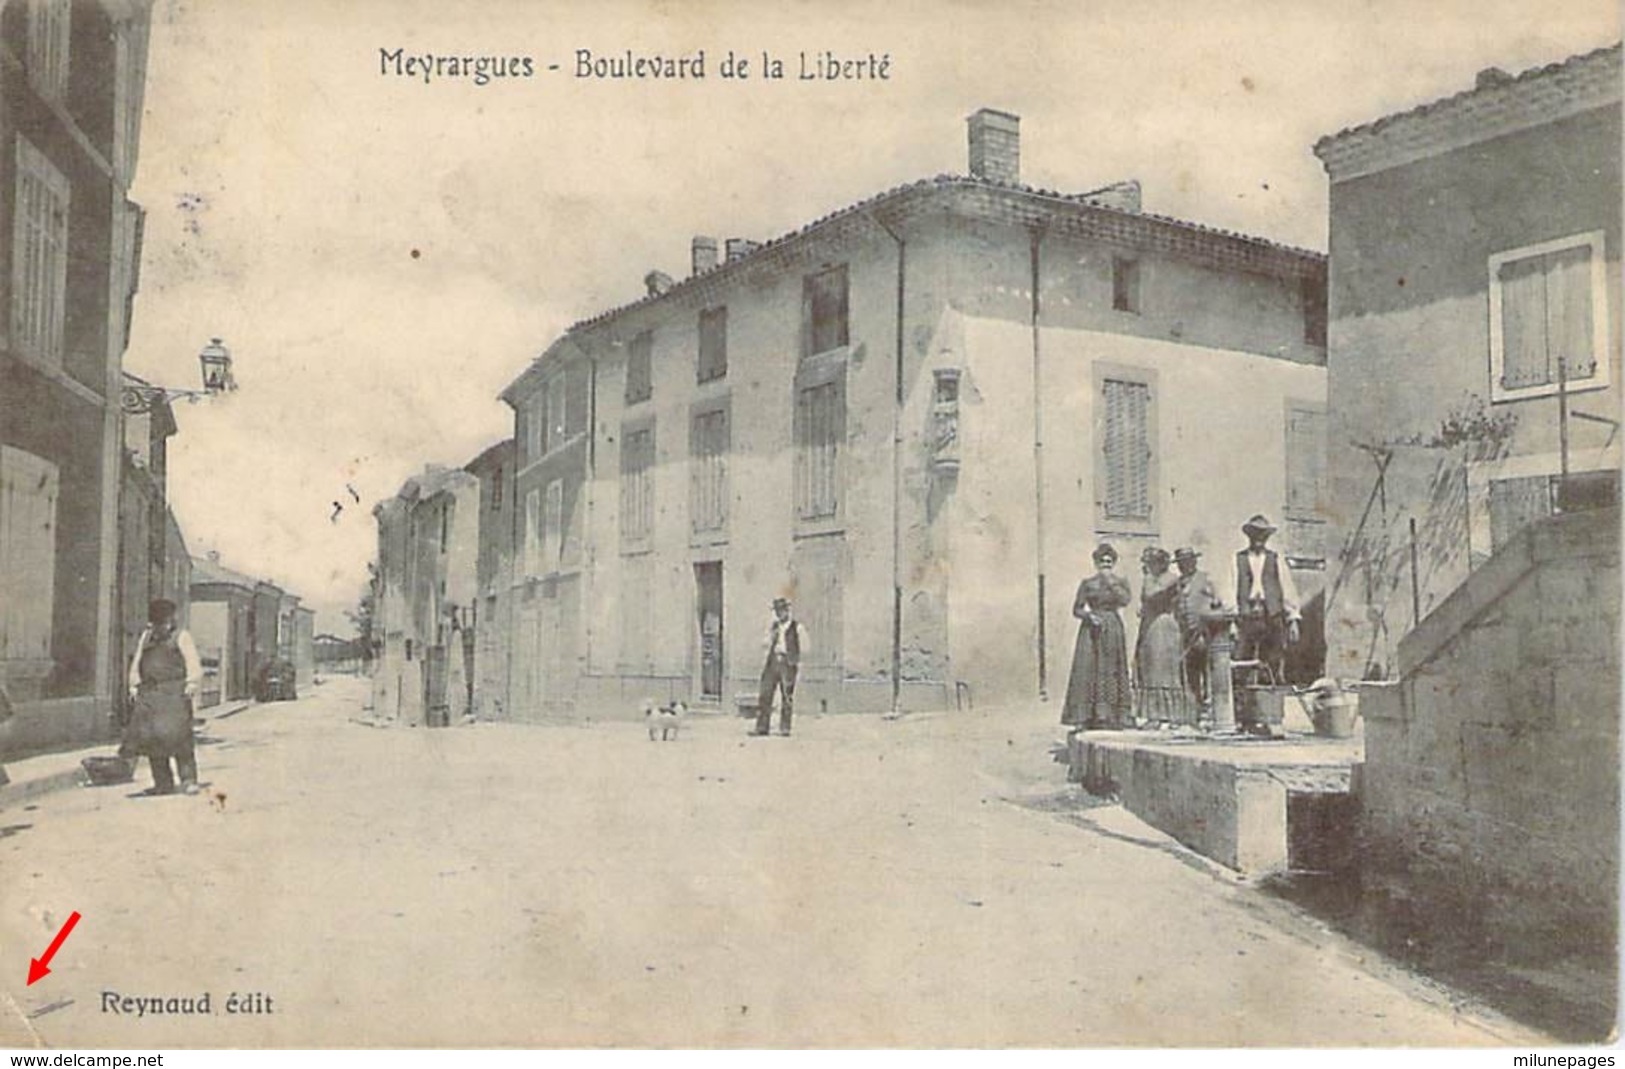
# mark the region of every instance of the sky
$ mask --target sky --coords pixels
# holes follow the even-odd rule
[[[461,466],[512,431],[512,414],[496,395],[569,324],[640,296],[648,269],[686,275],[692,235],[769,239],[904,181],[966,170],[964,117],[983,105],[1020,114],[1023,182],[1070,192],[1137,177],[1147,210],[1324,251],[1327,181],[1311,147],[1321,136],[1469,88],[1485,66],[1518,72],[1619,40],[1615,0],[1058,0],[841,2],[452,0],[155,0],[135,200],[147,210],[141,280],[126,369],[170,386],[195,386],[198,350],[219,336],[233,353],[237,393],[178,409],[169,473],[172,504],[194,556],[217,550],[229,567],[277,582],[318,610],[317,630],[345,634],[377,545],[371,509],[427,463]],[[704,79],[634,81],[575,77],[578,49],[600,56],[706,54]],[[534,75],[490,80],[396,75],[382,53],[530,57]],[[888,80],[826,81],[797,79],[799,53],[890,59]],[[719,77],[728,52],[752,60],[748,79]],[[787,63],[784,80],[760,78],[763,51]]]

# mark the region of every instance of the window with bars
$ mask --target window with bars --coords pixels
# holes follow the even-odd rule
[[[28,0],[27,63],[29,81],[41,95],[53,100],[60,100],[67,92],[69,65],[69,36],[70,4],[65,0]]]
[[[839,510],[841,483],[841,454],[845,431],[845,407],[844,380],[838,379],[805,386],[798,389],[794,423],[796,449],[794,478],[797,515],[801,521],[836,519]]]
[[[653,485],[655,454],[655,428],[651,425],[632,429],[623,429],[621,440],[621,467],[620,508],[622,545],[626,548],[636,548],[647,543],[651,535],[654,514]]]
[[[628,354],[624,398],[626,405],[632,405],[647,401],[652,397],[652,332],[644,331],[633,338],[628,347]]]
[[[57,467],[48,461],[18,449],[0,446],[0,661],[50,659],[56,549],[56,530],[59,480]]]
[[[1603,357],[1606,335],[1602,264],[1603,238],[1600,232],[1551,241],[1490,257],[1491,344],[1492,397],[1497,400],[1556,393],[1560,376],[1581,389],[1606,385],[1608,366]]]
[[[727,408],[696,412],[692,418],[690,448],[691,455],[690,512],[692,529],[695,534],[726,532],[729,508],[728,459],[730,447],[730,428]]]
[[[1105,521],[1149,522],[1153,510],[1153,451],[1151,427],[1152,392],[1149,381],[1107,377],[1102,381],[1101,453],[1102,460],[1100,498]]]
[[[504,470],[499,466],[492,471],[491,480],[491,511],[501,511],[503,504],[504,482]]]
[[[1137,314],[1141,311],[1140,279],[1140,263],[1136,259],[1124,257],[1112,257],[1113,309]]]
[[[809,356],[841,348],[848,344],[848,271],[844,264],[805,277],[803,299],[803,356]]]
[[[1286,468],[1286,514],[1297,518],[1316,519],[1323,517],[1327,498],[1326,430],[1327,420],[1324,405],[1288,401],[1286,412],[1285,460]]]
[[[16,151],[17,172],[14,223],[11,316],[14,344],[40,361],[59,366],[62,360],[66,300],[69,184],[65,176],[40,152],[19,136]]]
[[[701,311],[699,318],[699,345],[697,369],[697,381],[702,384],[725,377],[727,372],[727,307],[718,307]]]

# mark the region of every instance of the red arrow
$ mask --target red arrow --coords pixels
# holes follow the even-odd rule
[[[82,916],[75,910],[70,915],[42,956],[31,960],[27,983],[29,987],[50,972],[48,965]]]

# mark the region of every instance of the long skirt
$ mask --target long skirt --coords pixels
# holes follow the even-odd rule
[[[1177,622],[1171,614],[1162,613],[1147,621],[1142,628],[1136,658],[1137,715],[1147,721],[1180,724],[1190,723],[1191,719],[1184,687],[1181,633]]]
[[[1126,633],[1120,616],[1115,611],[1102,614],[1099,627],[1092,627],[1086,622],[1080,625],[1061,719],[1064,724],[1088,727],[1119,727],[1129,722],[1132,708],[1132,695],[1128,673]]]

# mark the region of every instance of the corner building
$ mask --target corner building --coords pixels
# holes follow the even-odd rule
[[[1244,517],[1261,509],[1283,517],[1280,537],[1307,598],[1324,572],[1324,259],[1318,254],[1142,212],[1137,182],[1069,196],[1019,184],[1019,118],[984,109],[969,118],[970,174],[902,185],[767,243],[694,238],[688,278],[649,272],[644,298],[570,327],[502,393],[515,412],[516,474],[511,708],[517,720],[636,705],[646,695],[728,704],[755,690],[770,600],[789,595],[812,637],[797,693],[805,710],[873,711],[1021,701],[1063,690],[1075,635],[1071,600],[1098,540],[1114,541],[1134,581],[1143,546],[1197,543],[1221,575]]]

